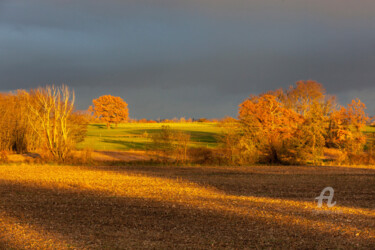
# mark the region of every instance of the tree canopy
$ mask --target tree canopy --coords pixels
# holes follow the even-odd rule
[[[94,116],[98,118],[102,121],[106,123],[108,129],[112,123],[116,125],[122,122],[126,122],[128,119],[128,105],[121,97],[117,97],[110,95],[105,95],[93,100],[93,105],[89,107],[89,111],[93,112]]]
[[[279,89],[256,96],[252,95],[239,105],[239,119],[237,136],[231,146],[242,147],[238,152],[247,157],[240,156],[236,158],[259,158],[262,162],[283,163],[305,163],[309,162],[317,164],[322,160],[324,147],[332,147],[340,149],[348,158],[363,151],[366,141],[366,137],[362,131],[369,119],[365,112],[366,106],[359,100],[354,100],[346,107],[337,107],[335,98],[326,94],[324,87],[319,82],[309,81],[298,81],[295,86],[291,86],[288,90]],[[224,139],[228,141],[228,136]]]

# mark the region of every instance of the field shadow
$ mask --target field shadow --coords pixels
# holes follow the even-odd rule
[[[206,132],[190,131],[185,131],[191,135],[191,140],[192,142],[207,143],[218,143],[218,134],[210,132]]]
[[[192,143],[193,142],[211,143],[215,143],[219,142],[217,140],[218,134],[213,132],[206,132],[190,130],[180,129],[176,129],[177,131],[181,131],[190,134]],[[143,129],[127,131],[126,133],[128,134],[137,135],[141,135],[145,133],[149,134],[150,135],[156,134],[161,132],[162,130],[161,128],[158,128],[154,129]]]
[[[370,240],[341,237],[329,231],[325,232],[297,226],[291,224],[287,227],[272,220],[266,220],[252,216],[248,217],[235,214],[181,205],[174,203],[160,202],[148,199],[110,196],[104,196],[94,192],[78,190],[68,190],[54,187],[50,188],[26,185],[14,182],[8,182],[0,181],[0,211],[17,220],[22,224],[32,225],[45,231],[59,234],[63,236],[77,247],[114,249],[125,248],[185,248],[190,246],[202,248],[240,248],[257,247],[261,248],[274,246],[281,247],[309,248],[324,247],[353,247],[357,246],[368,247],[375,243]],[[10,243],[0,239],[0,246]]]
[[[107,129],[107,126],[104,124],[90,124],[90,126],[91,126],[98,129]]]
[[[139,165],[125,164],[121,166],[117,165],[111,166],[95,166],[87,168],[109,171],[147,175],[148,176],[166,178],[174,180],[181,179],[201,185],[215,188],[230,195],[264,197],[284,199],[300,201],[315,201],[315,197],[319,196],[322,190],[326,187],[333,187],[335,191],[334,197],[339,205],[356,208],[375,209],[375,170],[371,169],[356,169],[337,167],[300,167],[268,166],[228,168],[222,167],[189,166],[185,167],[173,166],[147,166]]]
[[[126,149],[142,150],[146,150],[152,148],[153,148],[153,144],[150,142],[139,142],[127,141],[111,139],[102,139],[104,140],[100,140],[104,143],[108,143],[120,145]]]
[[[109,162],[113,164],[117,161],[122,162],[145,162],[149,161],[154,158],[158,158],[155,156],[151,156],[143,152],[143,153],[139,152],[119,151],[109,151],[102,150],[98,151],[95,151],[96,155],[96,156],[95,160],[99,160],[101,162]],[[107,156],[106,159],[101,159],[101,156]]]

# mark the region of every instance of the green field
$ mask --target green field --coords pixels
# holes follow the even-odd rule
[[[366,126],[365,130],[363,131],[366,133],[375,133],[375,126]]]
[[[375,126],[366,126],[366,128],[364,132],[368,137],[368,143],[370,143],[370,144],[374,142],[375,140]]]
[[[129,123],[125,124],[119,124],[117,128],[113,126],[110,130],[106,128],[105,124],[89,124],[87,134],[85,141],[78,144],[77,149],[89,148],[95,150],[145,150],[153,148],[151,135],[160,131],[163,125],[167,125],[174,129],[183,131],[191,135],[191,147],[202,147],[215,148],[217,145],[217,137],[221,130],[217,123]],[[367,126],[364,132],[367,134],[375,133],[375,127]],[[374,137],[371,134],[370,137]]]
[[[151,135],[160,131],[163,125],[167,125],[174,129],[183,131],[191,135],[191,147],[206,147],[213,148],[217,146],[217,137],[221,130],[217,123],[129,123],[125,124],[119,124],[117,128],[107,129],[105,124],[89,124],[87,135],[85,141],[78,144],[77,149],[88,148],[95,150],[144,150],[152,148],[152,142]]]

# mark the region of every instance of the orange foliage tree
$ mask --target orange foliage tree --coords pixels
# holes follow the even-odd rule
[[[295,86],[291,86],[287,91],[280,89],[256,96],[252,96],[239,105],[239,125],[230,128],[229,133],[223,134],[224,142],[234,158],[244,159],[249,163],[259,160],[276,163],[295,163],[304,164],[308,163],[319,164],[323,159],[324,146],[339,148],[350,161],[363,152],[366,139],[363,130],[369,119],[365,112],[366,106],[359,100],[354,100],[346,107],[336,108],[335,98],[325,94],[325,90],[321,84],[311,80],[306,81],[298,81]]]
[[[291,108],[298,113],[304,116],[308,115],[307,113],[317,105],[321,106],[322,115],[327,116],[334,110],[336,103],[336,98],[333,96],[326,95],[326,91],[322,84],[312,80],[308,80],[306,81],[300,81],[296,82],[296,86],[290,86],[283,100],[285,103],[287,108]]]
[[[275,95],[266,94],[259,96],[253,96],[241,103],[239,111],[239,118],[242,128],[243,136],[248,139],[254,146],[253,148],[260,154],[264,156],[266,161],[275,163],[282,162],[282,156],[285,144],[291,139],[298,126],[303,120],[301,116],[292,110],[285,108],[283,103],[279,101]]]
[[[310,161],[315,164],[319,164],[321,162],[323,155],[323,150],[325,145],[326,125],[325,127],[326,118],[323,114],[322,106],[317,103],[312,103],[308,110],[303,117],[303,122],[298,125],[298,128],[295,132],[293,136],[292,142],[289,146],[288,151],[293,160],[292,163],[300,163],[304,164]]]
[[[128,115],[129,115],[127,106],[129,105],[121,98],[109,95],[105,95],[93,100],[93,105],[89,107],[89,111],[93,112],[94,116],[98,118],[102,121],[106,123],[108,130],[113,122],[116,126],[122,122],[126,122],[128,119]]]
[[[286,105],[287,107],[292,109],[305,117],[307,113],[311,108],[314,103],[320,103],[324,101],[325,95],[325,90],[321,84],[311,80],[301,81],[296,82],[296,87],[291,86],[287,92]]]
[[[8,93],[4,94],[0,93],[0,151],[14,151],[18,153],[23,153],[35,149],[35,147],[39,146],[40,142],[37,135],[34,132],[29,125],[28,120],[28,116],[27,103],[26,99],[27,93],[24,91],[19,90],[14,93]]]
[[[331,115],[329,130],[329,141],[332,145],[341,149],[350,154],[356,154],[362,151],[363,147],[366,142],[366,138],[362,131],[364,128],[369,118],[365,112],[366,106],[358,98],[350,103],[346,108],[342,107]]]
[[[294,135],[293,142],[290,146],[289,150],[296,163],[305,163],[308,161],[318,164],[321,160],[323,155],[323,150],[325,143],[327,124],[328,119],[335,107],[335,98],[325,94],[326,91],[321,83],[311,80],[306,81],[298,81],[295,86],[290,86],[283,100],[287,108],[290,108],[302,116],[304,120],[299,126]]]

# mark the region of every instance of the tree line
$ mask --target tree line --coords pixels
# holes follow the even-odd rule
[[[362,132],[370,118],[365,112],[366,106],[358,98],[345,107],[338,105],[334,96],[327,95],[322,84],[310,80],[308,81],[300,81],[286,90],[280,89],[257,95],[252,95],[240,104],[238,119],[228,121],[223,123],[224,133],[222,139],[225,155],[230,162],[239,164],[260,163],[304,164],[308,163],[319,164],[323,161],[324,148],[334,148],[342,152],[342,162],[351,162],[366,151],[366,135]]]
[[[374,162],[373,145],[369,144],[363,130],[370,119],[365,112],[366,106],[357,98],[345,107],[337,104],[335,97],[327,94],[321,83],[310,80],[298,82],[287,90],[281,89],[251,96],[239,104],[238,119],[228,118],[219,121],[222,131],[218,139],[220,146],[217,150],[202,148],[190,148],[190,135],[164,125],[160,133],[150,136],[155,148],[165,158],[172,157],[179,162],[186,162],[192,159],[197,162],[221,162],[233,164],[273,163],[278,164],[322,164],[325,149],[334,149],[340,152],[340,162],[354,163],[359,159],[367,159],[367,163]],[[74,109],[75,96],[73,91],[64,85],[60,87],[49,86],[28,91],[22,90],[0,95],[0,151],[11,151],[19,153],[30,152],[40,152],[48,157],[58,161],[64,161],[71,156],[77,142],[83,141],[91,115],[102,122],[106,123],[107,127],[129,121],[128,105],[122,98],[106,95],[93,100],[93,104],[89,109],[89,115],[78,112]],[[207,122],[203,119],[198,122]],[[179,120],[186,122],[185,118]]]
[[[116,128],[119,123],[127,122],[132,123],[175,123],[210,122],[217,122],[220,120],[216,119],[198,118],[200,119],[188,118],[183,117],[179,118],[175,117],[171,119],[162,119],[154,120],[142,118],[142,119],[134,119],[129,118],[128,104],[120,97],[116,97],[111,95],[103,95],[98,98],[93,100],[93,104],[89,107],[88,112],[91,122],[104,122],[109,130],[112,124],[115,124]]]

